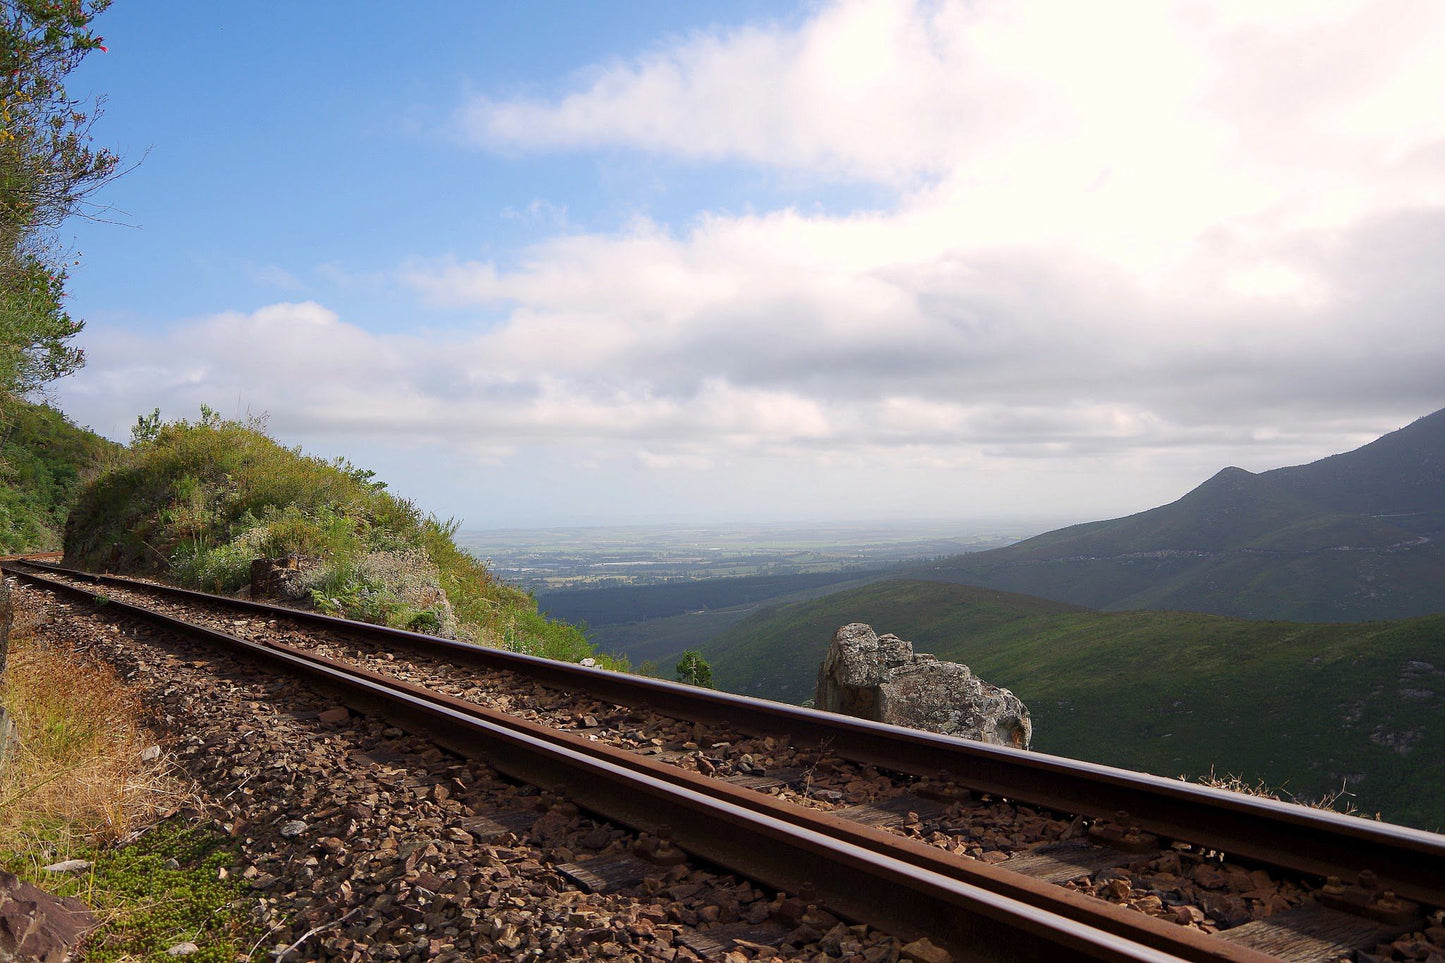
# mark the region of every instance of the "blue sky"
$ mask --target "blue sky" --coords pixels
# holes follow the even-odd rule
[[[684,223],[701,210],[856,202],[868,193],[863,185],[778,183],[763,170],[699,168],[614,150],[578,156],[484,155],[461,142],[451,123],[456,110],[476,91],[546,96],[595,63],[652,49],[672,38],[760,15],[787,22],[787,7],[755,3],[559,3],[540,8],[508,3],[439,5],[435,18],[410,18],[390,4],[273,3],[226,11],[208,5],[120,2],[98,23],[110,52],[92,57],[77,75],[74,90],[103,94],[108,101],[100,139],[141,165],[100,198],[131,231],[75,222],[76,243],[91,256],[75,281],[76,303],[111,303],[136,314],[126,322],[157,324],[171,317],[263,304],[285,295],[322,295],[354,323],[397,330],[409,326],[410,302],[370,280],[409,258],[477,257],[507,261],[520,246],[556,231],[563,210],[570,229],[604,231],[640,213],[672,225]],[[476,312],[431,311],[428,324],[467,323]]]
[[[1445,12],[1431,2],[1193,3],[937,2],[429,4],[424,18],[383,3],[214,5],[119,1],[97,23],[110,51],[84,63],[72,87],[108,98],[96,138],[140,164],[98,197],[120,224],[71,221],[61,235],[82,254],[71,285],[90,365],[54,393],[75,419],[122,439],[137,413],[264,412],[282,440],[369,465],[424,507],[480,527],[619,522],[1115,515],[1166,502],[1228,463],[1259,470],[1344,450],[1445,404],[1445,329],[1441,317],[1445,195]]]

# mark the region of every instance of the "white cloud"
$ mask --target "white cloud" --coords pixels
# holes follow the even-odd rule
[[[1156,259],[1225,220],[1258,217],[1254,230],[1337,226],[1376,208],[1445,200],[1438,151],[1445,139],[1445,115],[1435,108],[1445,81],[1445,7],[1422,0],[1318,4],[1213,4],[1120,0],[1102,5],[1071,2],[852,0],[825,5],[803,27],[753,27],[696,35],[642,57],[597,68],[575,91],[553,100],[477,99],[462,112],[459,123],[479,145],[509,149],[554,150],[624,147],[702,161],[734,160],[883,182],[907,191],[908,228],[928,235],[946,229],[960,247],[1063,240],[1133,262]]]
[[[247,264],[243,267],[251,277],[260,284],[286,291],[302,291],[306,286],[295,274],[277,265],[270,264],[262,265]]]

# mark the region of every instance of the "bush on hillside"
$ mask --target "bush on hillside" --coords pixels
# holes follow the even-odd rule
[[[547,657],[573,660],[596,655],[579,628],[543,618],[530,594],[496,580],[480,561],[458,548],[453,539],[457,523],[422,514],[411,502],[387,492],[384,485],[343,458],[325,460],[278,444],[258,421],[247,424],[223,419],[204,406],[200,420],[161,423],[157,415],[139,418],[129,454],[83,489],[67,523],[64,547],[67,561],[86,568],[154,575],[207,591],[234,592],[248,584],[252,559],[297,556],[310,560],[300,579],[318,609],[351,618],[454,637]]]
[[[694,649],[689,649],[682,654],[676,666],[675,675],[677,681],[691,685],[709,688],[713,688],[712,673],[711,667],[699,651]]]

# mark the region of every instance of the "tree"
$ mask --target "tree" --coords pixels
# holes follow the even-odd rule
[[[687,650],[682,654],[676,667],[676,681],[696,686],[712,688],[712,669],[698,650]]]
[[[84,362],[84,351],[68,343],[83,327],[83,322],[71,318],[63,306],[65,274],[53,270],[40,258],[28,252],[13,253],[9,262],[0,268],[0,391],[10,397],[27,394],[80,368]]]
[[[100,107],[84,104],[67,94],[64,79],[92,50],[106,50],[90,25],[111,0],[0,0],[0,396],[20,396],[81,368],[85,354],[69,343],[84,325],[64,310],[66,269],[54,239],[54,231],[68,216],[87,213],[85,199],[119,173],[117,155],[91,145],[91,131]]]

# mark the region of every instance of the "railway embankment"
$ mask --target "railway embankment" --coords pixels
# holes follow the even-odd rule
[[[947,739],[714,693],[237,602],[36,566],[8,567],[21,581],[64,593],[72,614],[108,622],[160,648],[167,670],[207,669],[226,678],[225,662],[240,653],[241,678],[268,664],[245,705],[323,727],[318,735],[279,720],[284,754],[358,726],[356,749],[328,743],[319,750],[333,772],[273,786],[271,768],[302,774],[316,763],[300,757],[266,765],[260,729],[220,750],[241,762],[214,770],[233,798],[258,778],[268,789],[260,818],[237,815],[248,846],[311,840],[309,856],[298,866],[259,858],[240,871],[270,887],[301,874],[315,894],[341,878],[320,869],[325,854],[350,861],[343,883],[388,905],[371,869],[405,826],[433,829],[418,859],[425,898],[433,879],[478,894],[492,850],[528,850],[539,905],[603,895],[667,909],[672,956],[743,959],[778,956],[819,961],[954,957],[1000,959],[1050,958],[1239,960],[1397,958],[1435,951],[1442,841],[1428,834],[1001,748]],[[414,756],[434,785],[403,780],[401,798],[381,798],[397,779],[391,769],[370,773],[366,819],[405,811],[401,821],[359,836],[360,816],[319,801],[344,789],[316,789],[358,752],[358,762],[388,765],[396,753]],[[528,959],[528,945],[472,930],[500,958]],[[372,921],[346,938],[406,935]],[[659,947],[618,941],[623,956],[655,957]],[[440,844],[465,836],[484,850],[449,853]],[[945,898],[953,908],[937,918],[917,907]],[[321,697],[292,678],[297,671],[334,694]],[[284,906],[308,899],[305,885],[280,894]],[[298,937],[313,941],[327,924],[311,920]],[[427,734],[436,745],[407,745],[407,730]],[[729,893],[692,874],[721,874]],[[368,903],[349,906],[361,919],[376,909]],[[1138,815],[1110,814],[1124,800]],[[269,921],[263,899],[254,922]],[[1367,861],[1379,876],[1352,869]],[[540,930],[545,941],[569,930]],[[834,922],[821,931],[805,918]]]

